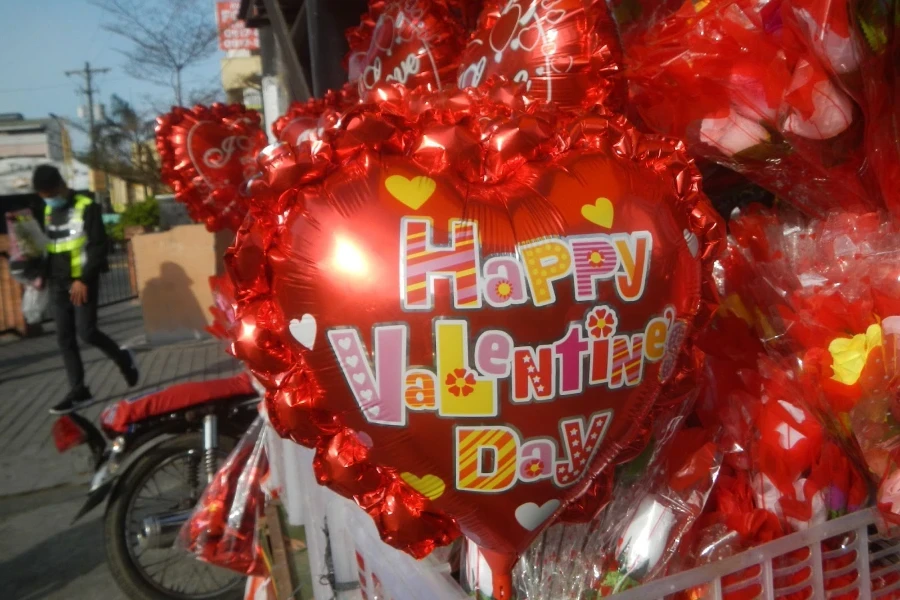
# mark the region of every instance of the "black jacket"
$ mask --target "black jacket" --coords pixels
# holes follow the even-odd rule
[[[107,255],[108,251],[108,240],[102,218],[102,208],[96,201],[85,208],[83,217],[84,223],[84,230],[87,237],[86,251],[87,259],[82,268],[82,273],[79,279],[87,281],[96,279],[101,272],[109,271]],[[48,258],[48,275],[50,279],[63,282],[71,281],[71,258],[68,252],[50,254]],[[67,205],[61,208],[53,210],[49,218],[51,224],[58,225],[67,222],[69,209],[74,205],[76,192],[70,190]],[[78,195],[91,196],[80,191]],[[48,235],[53,235],[48,230]]]

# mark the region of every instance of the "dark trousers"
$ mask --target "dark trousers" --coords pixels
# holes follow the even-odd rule
[[[70,385],[73,390],[84,387],[84,370],[77,339],[97,347],[121,368],[127,365],[127,355],[114,341],[97,328],[99,288],[99,279],[85,282],[88,289],[88,302],[76,307],[70,300],[70,282],[52,280],[50,286],[51,301],[57,330],[58,344],[62,353],[65,366]]]

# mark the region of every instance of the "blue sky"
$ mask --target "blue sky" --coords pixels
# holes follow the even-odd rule
[[[124,59],[116,50],[128,48],[128,42],[102,30],[103,12],[86,0],[17,0],[3,2],[1,34],[4,51],[0,66],[0,112],[19,112],[30,118],[46,117],[50,113],[76,119],[78,106],[86,101],[76,90],[82,85],[83,78],[65,76],[64,71],[83,68],[86,60],[94,67],[107,67],[112,70],[95,78],[102,102],[108,104],[111,94],[119,95],[140,109],[148,107],[145,97],[153,97],[158,104],[170,104],[174,95],[168,87],[131,79],[122,67]],[[197,86],[208,87],[220,85],[218,78],[222,53],[218,52],[185,77],[186,88]],[[198,0],[209,4],[210,19],[215,20],[215,0]],[[84,135],[74,138],[76,146],[84,146]],[[152,0],[147,0],[145,4],[152,5]]]

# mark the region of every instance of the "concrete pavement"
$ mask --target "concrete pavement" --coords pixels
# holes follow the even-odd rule
[[[102,514],[99,510],[73,526],[68,525],[80,506],[88,486],[65,486],[30,494],[0,498],[0,598],[15,600],[127,600],[126,596],[117,588],[106,564],[103,535]]]
[[[67,382],[62,361],[57,349],[54,328],[51,322],[43,336],[0,343],[0,600],[126,600],[107,569],[103,539],[102,508],[98,508],[71,527],[70,522],[83,503],[91,473],[89,453],[83,446],[60,456],[52,441],[51,428],[56,418],[47,411],[67,393]],[[202,381],[238,373],[241,364],[225,353],[222,343],[214,338],[153,347],[143,344],[143,325],[139,303],[127,302],[100,309],[99,327],[119,343],[134,347],[142,376],[137,387],[129,391],[115,365],[93,347],[81,347],[87,381],[96,399],[104,400],[80,413],[95,421],[107,402],[183,381]]]
[[[47,411],[65,396],[68,386],[62,360],[57,349],[54,325],[49,323],[41,337],[12,341],[0,345],[0,497],[37,491],[61,485],[84,483],[91,474],[88,453],[83,447],[62,455],[58,454],[52,441],[51,429],[56,418]],[[225,353],[221,342],[214,339],[195,340],[151,348],[143,344],[143,325],[139,303],[130,301],[100,309],[99,327],[120,344],[133,347],[141,370],[139,385],[129,390],[116,366],[95,348],[81,346],[86,372],[86,381],[98,403],[80,413],[95,421],[107,402],[184,381],[206,380],[233,374],[239,371],[240,363]]]

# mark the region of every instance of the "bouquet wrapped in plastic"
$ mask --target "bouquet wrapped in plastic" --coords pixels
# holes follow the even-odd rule
[[[179,543],[199,559],[212,564],[248,575],[267,575],[269,570],[260,546],[260,520],[263,516],[265,499],[264,484],[269,472],[268,458],[265,449],[266,435],[265,420],[258,416],[206,489],[189,521],[182,527]]]
[[[30,210],[26,209],[17,211],[6,212],[6,223],[9,240],[10,272],[14,279],[21,283],[41,287],[43,275],[43,267],[48,239]]]
[[[792,359],[798,366],[804,388],[821,390],[823,409],[836,416],[844,430],[851,433],[861,448],[871,474],[879,487],[877,500],[885,515],[895,524],[900,520],[900,507],[896,492],[900,471],[900,413],[897,409],[898,375],[897,351],[900,317],[900,304],[896,299],[900,290],[900,228],[880,213],[836,213],[823,220],[783,222],[767,211],[752,212],[732,222],[734,244],[722,262],[730,305],[753,325],[772,354]]]
[[[722,456],[718,443],[719,431],[699,425],[695,417],[690,415],[697,393],[691,393],[677,406],[658,415],[652,430],[652,438],[645,450],[617,470],[612,500],[591,522],[580,524],[558,524],[546,530],[520,559],[515,569],[515,583],[522,597],[532,600],[563,600],[583,598],[587,594],[611,595],[664,575],[679,550],[681,539],[700,515],[718,472]],[[469,574],[469,586],[484,588],[485,581]],[[473,565],[479,557],[468,556],[469,572],[477,572]]]
[[[11,276],[25,287],[22,299],[22,313],[27,323],[32,324],[39,323],[49,302],[49,292],[43,285],[45,258],[48,239],[30,210],[11,211],[6,214],[6,223],[9,236],[9,264]]]
[[[897,211],[897,186],[891,187],[893,166],[888,156],[896,156],[897,141],[890,104],[889,41],[893,42],[892,3],[818,2],[811,0],[708,0],[700,2],[686,1],[677,9],[664,2],[654,11],[645,6],[638,20],[626,8],[649,3],[622,2],[618,14],[627,21],[625,30],[626,62],[633,108],[650,128],[685,139],[691,152],[740,172],[811,215],[821,215],[831,209],[872,209],[887,206]]]
[[[869,483],[858,455],[828,416],[815,409],[820,403],[814,389],[797,382],[793,366],[761,356],[755,368],[744,368],[722,357],[710,359],[719,380],[697,410],[703,419],[722,428],[723,450],[727,450],[722,470],[703,513],[686,536],[674,571],[707,564],[797,531],[801,531],[867,506],[869,499]],[[807,548],[778,557],[772,565],[777,570],[773,585],[780,598],[807,598],[810,574]],[[826,540],[822,565],[825,573],[840,573],[824,579],[825,590],[838,590],[860,576],[854,571],[841,570],[852,562],[852,556],[831,557],[827,552],[838,547]],[[730,600],[757,597],[761,592],[758,565],[724,578],[723,585],[744,589],[723,595]],[[702,597],[706,590],[693,590]]]

